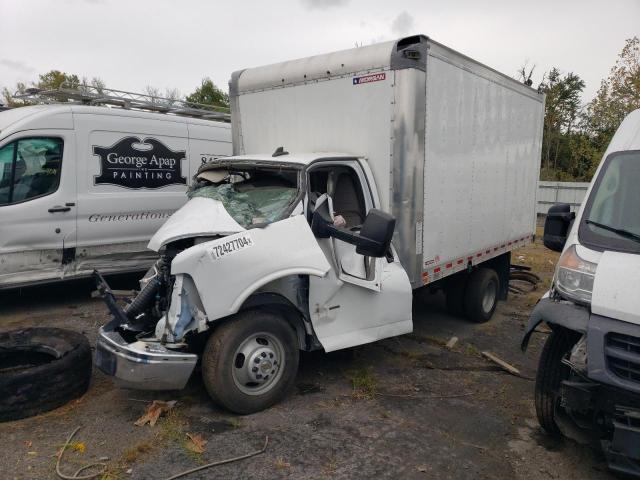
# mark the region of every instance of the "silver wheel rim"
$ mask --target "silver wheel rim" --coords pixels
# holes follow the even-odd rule
[[[496,300],[497,288],[494,282],[489,282],[484,292],[482,303],[482,306],[485,313],[489,313],[493,309]]]
[[[284,350],[282,342],[276,337],[268,333],[260,332],[251,335],[244,340],[235,351],[232,367],[232,375],[234,382],[240,391],[248,395],[262,395],[272,390],[280,380],[285,367]]]

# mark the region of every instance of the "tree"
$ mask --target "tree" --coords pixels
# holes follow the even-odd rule
[[[52,70],[44,74],[39,75],[39,81],[34,85],[43,90],[50,90],[57,89],[64,85],[65,88],[77,89],[80,85],[80,80],[78,76],[74,74],[69,74],[56,70]]]
[[[607,79],[603,80],[595,97],[587,106],[584,118],[584,128],[590,136],[594,145],[602,155],[616,130],[626,115],[636,109],[640,108],[640,40],[637,36],[627,40],[620,54]]]
[[[203,79],[200,86],[191,94],[186,97],[186,101],[190,102],[204,104],[216,107],[229,108],[229,99],[228,95],[216,86],[209,77]]]
[[[100,93],[105,87],[105,83],[99,77],[93,77],[90,83],[84,76],[81,82],[77,75],[65,73],[58,70],[53,70],[39,75],[37,81],[31,82],[31,86],[43,90],[56,90],[62,88],[75,89],[87,91],[89,86],[93,87]],[[1,92],[7,106],[15,107],[31,105],[32,103],[27,100],[16,98],[14,94],[25,94],[29,86],[19,81],[12,92],[6,86]]]
[[[535,64],[530,67],[528,65],[528,61],[525,62],[520,68],[517,72],[517,77],[515,78],[528,86],[532,86],[533,82],[532,76],[536,66]]]
[[[561,151],[568,148],[568,142],[580,111],[580,98],[586,83],[579,76],[573,73],[562,75],[559,69],[554,67],[548,72],[539,87],[540,91],[546,94],[542,155],[543,166],[547,169],[557,169]]]

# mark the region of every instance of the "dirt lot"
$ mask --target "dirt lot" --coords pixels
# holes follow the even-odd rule
[[[214,406],[209,399],[197,374],[184,391],[150,393],[117,389],[100,371],[94,371],[90,390],[84,397],[58,410],[34,418],[1,424],[0,478],[5,479],[55,479],[55,455],[73,429],[82,426],[71,452],[65,455],[65,471],[71,473],[84,464],[108,457],[109,469],[105,479],[140,479],[165,478],[188,468],[260,449],[267,435],[270,441],[265,454],[186,477],[190,479],[233,478],[271,479],[276,478],[403,478],[474,479],[503,478],[534,479],[611,478],[599,453],[567,441],[554,441],[544,436],[537,424],[532,399],[535,370],[544,335],[536,335],[526,356],[518,348],[531,306],[545,290],[546,284],[530,295],[511,296],[488,324],[476,325],[447,315],[441,295],[420,294],[414,297],[414,334],[356,348],[353,352],[321,353],[303,354],[296,389],[284,402],[264,412],[244,417],[234,416]],[[98,326],[107,318],[102,301],[90,299],[90,282],[73,283],[0,294],[0,329],[42,325],[66,327],[83,332],[94,345]],[[514,254],[513,262],[531,265],[548,283],[556,257],[537,244]],[[133,425],[152,399],[177,400],[177,407],[154,427]],[[507,374],[480,357],[482,350],[489,350],[520,369],[528,380]],[[187,450],[186,433],[198,434],[208,441],[201,455]],[[119,278],[117,288],[135,287],[135,278]],[[454,335],[460,339],[451,351],[443,346]]]

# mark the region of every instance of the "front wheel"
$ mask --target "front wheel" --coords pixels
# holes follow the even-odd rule
[[[577,340],[577,336],[563,329],[552,331],[546,341],[539,360],[535,386],[535,406],[539,423],[548,434],[554,436],[561,436],[561,432],[556,422],[556,412],[560,405],[560,391],[562,381],[568,379],[570,375],[570,368],[562,363],[562,359],[571,351]]]
[[[239,313],[233,319],[216,329],[208,339],[202,358],[202,374],[205,387],[214,401],[229,410],[239,414],[248,414],[263,410],[280,401],[293,385],[298,370],[299,354],[296,333],[286,320],[271,312],[252,310]]]

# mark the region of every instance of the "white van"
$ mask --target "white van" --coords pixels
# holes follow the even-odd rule
[[[231,131],[228,123],[157,113],[108,107],[57,104],[25,107],[0,112],[0,289],[89,275],[94,269],[109,273],[147,269],[158,255],[145,248],[149,239],[168,217],[186,201],[185,191],[199,165],[215,158],[232,154]]]
[[[580,211],[574,216],[567,203],[551,207],[545,224],[544,237],[545,246],[562,254],[558,262],[551,290],[541,299],[532,313],[522,344],[524,350],[532,333],[542,321],[552,328],[540,358],[535,395],[536,410],[540,424],[551,435],[565,435],[577,440],[601,444],[611,469],[624,474],[640,476],[640,149],[640,108],[628,115],[615,134],[592,181]]]

